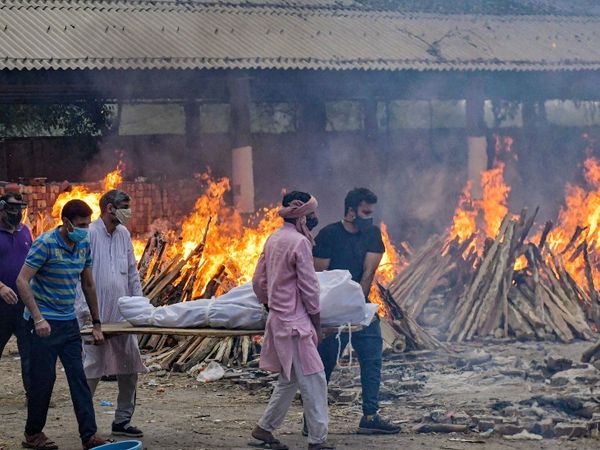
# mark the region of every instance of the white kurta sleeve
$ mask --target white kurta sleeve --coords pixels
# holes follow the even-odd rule
[[[143,293],[136,260],[132,242],[130,237],[128,235],[127,244],[128,247],[127,252],[128,274],[128,285],[129,291],[131,296],[143,296]]]

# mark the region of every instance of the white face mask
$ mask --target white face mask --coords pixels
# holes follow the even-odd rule
[[[120,223],[124,226],[128,225],[127,224],[130,220],[132,216],[132,212],[130,208],[126,208],[128,209],[116,209],[115,212],[115,216]]]

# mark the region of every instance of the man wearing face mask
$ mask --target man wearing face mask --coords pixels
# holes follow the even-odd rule
[[[374,193],[365,188],[358,188],[349,192],[345,199],[344,217],[342,221],[331,224],[323,228],[316,237],[316,244],[313,250],[316,271],[340,269],[348,270],[352,274],[352,279],[360,284],[367,302],[375,273],[385,250],[380,229],[372,224],[377,197]],[[370,325],[362,330],[352,334],[352,346],[357,352],[361,370],[361,378],[363,405],[363,414],[357,431],[361,434],[394,434],[400,432],[400,428],[383,419],[378,413],[379,405],[378,401],[381,376],[383,342],[379,320],[377,316]],[[336,364],[338,353],[343,351],[348,342],[348,333],[341,333],[341,346],[334,335],[325,338],[319,347],[319,352],[324,364],[328,382]]]
[[[253,278],[253,289],[261,303],[268,305],[269,309],[260,361],[260,368],[280,374],[278,380],[266,410],[252,432],[252,436],[262,442],[261,447],[284,450],[289,448],[273,436],[273,432],[281,426],[299,388],[302,395],[307,427],[308,450],[333,449],[333,445],[327,443],[328,423],[327,388],[323,365],[316,346],[321,338],[319,287],[312,259],[311,251],[314,241],[310,231],[319,222],[316,214],[317,200],[308,193],[293,191],[284,196],[279,214],[284,220],[284,225],[269,236],[258,262]]]
[[[98,436],[92,397],[83,369],[81,336],[74,307],[78,282],[81,284],[93,321],[93,336],[95,343],[100,344],[104,341],[99,316],[95,287],[92,272],[92,261],[89,241],[87,237],[92,211],[86,203],[80,200],[71,200],[64,205],[61,213],[62,225],[39,236],[33,243],[17,279],[18,292],[26,308],[24,318],[29,321],[30,357],[30,386],[28,394],[28,413],[23,447],[49,450],[59,447],[43,433],[47,418],[48,409],[56,377],[56,362],[59,357],[66,375],[84,449],[88,449],[103,445],[106,441]]]
[[[139,296],[143,295],[131,238],[126,226],[131,217],[130,196],[122,190],[112,190],[105,193],[100,200],[101,216],[90,225],[89,234],[93,264],[93,274],[96,285],[101,321],[105,323],[123,322],[124,320],[118,309],[118,298],[125,296]],[[118,384],[117,406],[111,432],[116,436],[143,437],[142,431],[130,423],[135,409],[138,374],[148,372],[141,359],[136,337],[131,335],[123,335],[107,339],[105,345],[99,346],[84,345],[84,366],[89,386],[93,395],[100,381],[103,376],[116,376]],[[78,316],[81,324],[89,323],[91,317],[80,294],[77,304]]]
[[[28,371],[29,351],[27,329],[27,323],[23,318],[24,306],[17,296],[16,280],[33,241],[28,227],[21,223],[26,205],[20,193],[8,193],[0,197],[0,357],[6,344],[13,334],[16,338],[21,361],[23,385],[26,393],[28,389]]]

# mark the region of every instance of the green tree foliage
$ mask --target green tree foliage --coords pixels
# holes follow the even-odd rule
[[[77,136],[96,136],[104,134],[110,126],[110,108],[102,102],[89,101],[75,104],[0,104],[0,137],[52,136],[56,135]]]

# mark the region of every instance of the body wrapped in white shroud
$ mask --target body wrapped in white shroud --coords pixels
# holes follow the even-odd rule
[[[134,326],[149,326],[183,328],[214,328],[259,330],[265,327],[267,313],[254,293],[250,282],[231,290],[227,293],[214,299],[201,299],[155,308],[146,297],[120,297],[119,302],[119,309],[124,318]],[[352,280],[349,272],[344,270],[334,270],[317,273],[320,286],[321,320],[322,327],[335,327],[343,325],[368,325],[377,311],[377,305],[366,303],[360,285]]]

